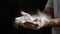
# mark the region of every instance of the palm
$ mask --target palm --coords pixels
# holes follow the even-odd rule
[[[24,26],[25,24],[25,28],[28,28],[32,29],[37,30],[45,26],[45,23],[34,24],[32,23],[25,23]]]

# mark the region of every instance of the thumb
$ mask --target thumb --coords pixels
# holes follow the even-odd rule
[[[21,10],[21,13],[24,17],[27,13],[23,11],[22,12]]]

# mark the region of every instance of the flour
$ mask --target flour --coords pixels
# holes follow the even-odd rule
[[[41,22],[44,23],[46,22],[44,21],[49,22],[49,19],[51,19],[51,17],[42,12],[41,13],[38,9],[38,14],[34,15],[30,15],[30,14],[23,11],[21,11],[22,16],[20,17],[16,17],[15,19],[15,23],[17,23],[19,25],[24,24],[26,22],[32,22],[30,23],[37,24]]]

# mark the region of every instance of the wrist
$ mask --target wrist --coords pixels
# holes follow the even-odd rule
[[[52,26],[55,22],[52,20],[54,19],[50,19],[47,23],[46,21],[45,24],[46,26],[44,27],[49,27]]]
[[[56,19],[51,19],[48,24],[47,26],[54,26],[58,25],[58,20]]]
[[[50,22],[45,22],[45,27],[49,27],[50,26]]]

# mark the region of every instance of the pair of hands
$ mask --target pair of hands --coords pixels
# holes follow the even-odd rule
[[[60,18],[56,18],[58,19],[50,19],[50,21],[48,22],[43,23],[41,22],[37,24],[29,23],[30,22],[26,23],[28,22],[24,23],[25,28],[29,28],[35,30],[42,29],[40,28],[51,26],[59,26],[60,28]]]
[[[43,23],[41,22],[37,24],[35,24],[28,22],[24,23],[24,27],[27,28],[33,29],[34,30],[38,30],[44,27],[46,27],[51,26],[55,24],[55,20],[57,22],[59,20],[55,19],[50,19],[50,21],[48,22]]]
[[[48,24],[41,22],[37,24],[34,24],[29,22],[25,22],[24,25],[22,22],[23,26],[23,27],[32,29],[37,30],[41,28],[42,28]],[[27,19],[26,15],[27,16],[32,18],[30,14],[23,12],[22,11],[22,15],[26,17]],[[20,19],[15,19],[19,22],[19,20],[22,20]],[[18,23],[18,24],[19,24],[20,23]]]

